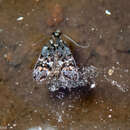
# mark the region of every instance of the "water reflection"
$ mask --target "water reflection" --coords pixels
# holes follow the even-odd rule
[[[29,130],[43,130],[42,127],[38,126],[37,127],[33,127],[28,129]]]
[[[28,130],[58,130],[56,128],[48,124],[44,124],[44,125],[32,127],[27,129]]]

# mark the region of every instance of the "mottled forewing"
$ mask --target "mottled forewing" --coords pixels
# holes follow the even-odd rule
[[[49,51],[49,47],[48,46],[44,46],[38,59],[35,65],[33,72],[33,76],[35,80],[40,82],[46,80],[49,76],[51,74],[51,70],[53,66],[53,57],[51,57],[52,53],[51,55],[52,52]]]
[[[62,61],[63,61],[61,69],[60,74],[58,81],[60,82],[61,87],[67,88],[78,87],[74,85],[76,84],[75,83],[79,80],[79,73],[78,68],[76,64],[75,60],[69,48],[65,45],[64,44],[63,51],[64,49],[63,53],[64,52],[62,57],[59,61],[60,64]]]

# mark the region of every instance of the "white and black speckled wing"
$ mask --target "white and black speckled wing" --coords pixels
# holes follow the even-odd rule
[[[77,67],[75,62],[74,57],[73,57],[71,52],[67,45],[64,44],[63,41],[56,41],[58,46],[54,46],[54,44],[49,44],[46,46],[44,46],[40,55],[34,68],[33,74],[34,80],[42,82],[40,81],[48,80],[48,82],[50,82],[54,80],[60,82],[62,86],[65,86],[65,83],[68,87],[69,85],[68,81],[69,82],[76,82],[78,80],[79,76],[78,71],[78,67]]]
[[[33,77],[35,80],[40,82],[46,80],[49,75],[51,74],[51,70],[53,67],[53,61],[52,63],[53,59],[51,58],[54,58],[49,55],[51,55],[49,49],[49,47],[48,46],[44,46],[40,55],[35,65],[33,72]]]

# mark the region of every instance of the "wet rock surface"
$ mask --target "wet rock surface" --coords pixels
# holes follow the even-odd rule
[[[7,1],[1,0],[0,3],[0,129],[2,130],[6,129],[21,130],[45,130],[43,129],[52,130],[83,130],[87,129],[92,130],[96,129],[105,130],[129,130],[130,126],[130,67],[130,43],[129,45],[130,39],[129,35],[130,33],[130,4],[129,0],[124,1],[120,0],[116,1],[110,0],[109,1],[103,0],[92,1],[88,0],[74,1],[76,0],[65,1],[53,0],[55,1],[39,0],[30,1],[20,0],[19,1],[13,0]],[[44,84],[37,84],[32,77],[32,71],[37,58],[43,46],[48,38],[48,35],[57,28],[61,30],[66,34],[67,34],[82,45],[89,45],[89,48],[85,49],[76,47],[68,41],[74,57],[79,67],[80,66],[94,66],[98,74],[97,78],[95,80],[97,86],[90,91],[84,87],[75,89],[70,92],[63,92],[62,90],[58,93],[50,93]],[[44,38],[41,42],[37,42],[40,38]]]

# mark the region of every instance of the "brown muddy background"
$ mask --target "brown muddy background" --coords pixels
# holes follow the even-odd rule
[[[51,0],[0,0],[0,130],[10,129],[15,130],[130,130],[130,1],[128,0]],[[97,85],[91,92],[87,92],[87,88],[83,90],[71,92],[62,99],[57,98],[50,93],[45,85],[38,85],[32,78],[32,70],[38,56],[45,41],[41,42],[35,42],[44,37],[47,38],[49,34],[57,28],[61,30],[83,45],[89,45],[89,48],[85,49],[76,47],[72,44],[71,49],[72,47],[73,54],[79,66],[87,66],[94,65],[97,69],[98,75],[95,81]],[[109,10],[112,14],[106,14],[104,10]]]

